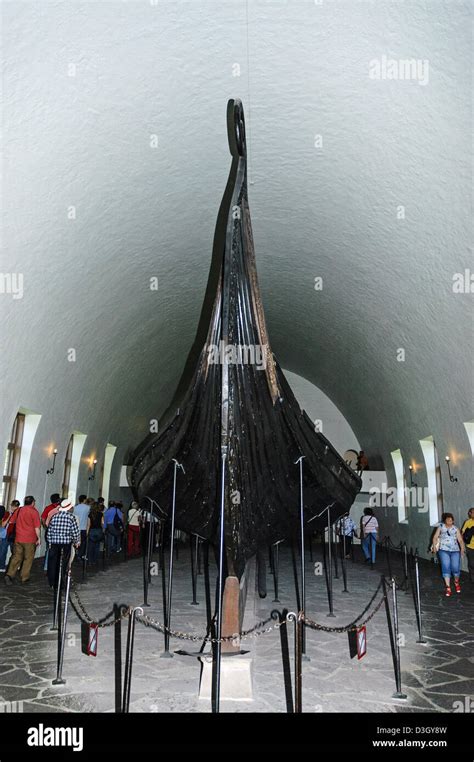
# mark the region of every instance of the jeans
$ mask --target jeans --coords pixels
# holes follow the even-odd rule
[[[376,532],[371,532],[364,536],[362,543],[362,547],[364,555],[367,560],[371,560],[372,564],[375,563],[376,549]]]
[[[0,570],[2,570],[6,568],[6,558],[9,546],[8,539],[6,538],[0,540]]]
[[[460,551],[453,551],[439,550],[438,554],[441,566],[442,576],[449,579],[452,576],[458,578],[460,574],[460,568],[461,556]]]
[[[94,564],[98,562],[100,549],[100,544],[103,538],[103,534],[102,529],[98,528],[92,528],[89,533],[88,548],[88,560],[90,564]]]
[[[121,532],[112,525],[108,525],[106,532],[107,549],[109,553],[118,552],[121,548]]]

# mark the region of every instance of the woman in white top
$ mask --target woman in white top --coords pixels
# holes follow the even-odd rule
[[[128,528],[127,535],[127,553],[129,557],[137,556],[140,555],[140,510],[137,502],[133,501],[128,511],[127,518],[127,524]]]
[[[379,525],[372,508],[366,507],[360,521],[360,533],[362,548],[365,558],[365,563],[371,563],[372,568],[375,562],[377,537]]]
[[[452,595],[451,582],[451,575],[454,579],[455,590],[457,594],[461,593],[460,578],[461,559],[465,552],[465,546],[462,535],[458,527],[456,527],[453,514],[449,513],[443,513],[441,521],[436,530],[433,537],[432,552],[437,552],[441,566],[441,571],[445,585],[445,594],[448,598]]]

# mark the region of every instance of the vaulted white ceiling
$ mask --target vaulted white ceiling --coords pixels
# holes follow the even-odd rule
[[[453,293],[453,276],[470,267],[471,206],[470,3],[277,0],[215,0],[140,2],[10,2],[3,4],[5,117],[3,271],[24,274],[24,297],[0,296],[9,345],[2,359],[5,388],[2,417],[4,443],[19,405],[43,414],[37,441],[44,450],[52,440],[64,447],[73,428],[89,434],[91,452],[111,442],[119,446],[119,460],[147,434],[150,418],[158,418],[170,401],[194,336],[207,279],[215,220],[230,166],[225,120],[227,98],[240,97],[245,105],[249,146],[249,193],[259,273],[271,342],[280,363],[320,387],[341,410],[368,453],[388,460],[389,450],[403,447],[407,458],[421,458],[418,439],[433,433],[442,450],[470,451],[463,422],[472,419],[471,293]],[[371,79],[371,61],[384,58],[427,60],[423,79]],[[323,290],[315,290],[315,277],[323,277]],[[152,277],[158,277],[158,291],[149,290]]]

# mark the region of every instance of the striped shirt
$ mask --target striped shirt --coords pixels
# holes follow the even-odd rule
[[[67,511],[58,511],[51,520],[48,529],[48,534],[47,539],[49,544],[68,544],[72,543],[77,544],[80,542],[80,531],[77,517]]]

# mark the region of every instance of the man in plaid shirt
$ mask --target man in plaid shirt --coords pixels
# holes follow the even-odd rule
[[[63,571],[66,567],[70,557],[72,545],[76,548],[80,547],[81,536],[77,517],[72,514],[73,504],[69,499],[64,499],[61,503],[57,512],[52,517],[49,523],[47,531],[47,539],[49,546],[48,571],[47,571],[50,587],[56,587],[59,573],[59,567],[62,550],[63,554]]]

